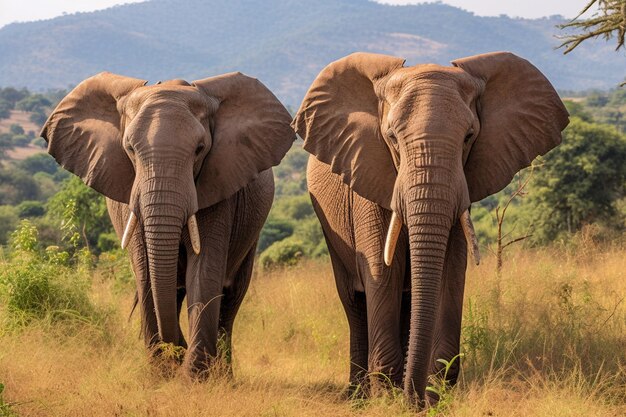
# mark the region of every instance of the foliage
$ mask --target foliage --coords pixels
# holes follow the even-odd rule
[[[17,415],[12,409],[11,404],[4,401],[3,397],[3,393],[5,388],[4,384],[0,383],[0,416],[3,417],[10,417],[17,416]]]
[[[9,132],[14,135],[23,135],[25,132],[21,125],[17,124],[13,123],[15,124],[11,124],[9,128]]]
[[[626,137],[612,128],[587,122],[573,117],[571,123],[564,133],[563,143],[544,157],[544,167],[537,169],[526,207],[527,213],[535,217],[535,233],[534,240],[543,243],[551,241],[566,232],[570,233],[580,230],[583,225],[599,222],[617,230],[624,228],[623,219],[615,204],[624,197],[626,177]]]
[[[582,33],[566,36],[564,41],[559,47],[565,47],[564,55],[570,52],[584,41],[591,38],[597,38],[601,36],[607,41],[615,37],[617,41],[616,51],[625,46],[624,43],[626,32],[626,0],[591,0],[587,4],[575,19],[568,23],[558,26],[562,29],[570,29],[582,30]],[[601,14],[594,14],[594,16],[588,19],[578,20],[581,16],[589,10],[596,3],[601,10]]]
[[[6,119],[10,117],[10,111],[12,108],[11,104],[7,101],[1,98],[0,99],[0,119]]]
[[[99,234],[112,232],[112,227],[107,212],[105,200],[103,196],[87,186],[77,176],[71,176],[62,183],[61,190],[48,201],[47,209],[50,216],[56,220],[70,243],[74,246],[78,246],[81,238],[83,245],[97,252]]]
[[[293,222],[286,220],[269,217],[266,222],[261,232],[256,250],[261,253],[274,243],[292,235],[294,229]]]
[[[264,269],[270,269],[281,266],[293,266],[302,258],[305,253],[305,244],[300,240],[290,236],[289,238],[275,242],[262,253],[259,260]]]
[[[0,271],[0,299],[5,307],[5,326],[24,326],[35,320],[47,320],[52,323],[60,321],[89,321],[97,319],[100,314],[89,298],[88,292],[90,284],[88,271],[85,267],[85,254],[79,253],[74,261],[67,252],[60,251],[57,247],[51,247],[42,252],[39,246],[36,227],[27,220],[23,220],[11,237],[12,256],[11,263]],[[77,266],[71,267],[70,260]]]
[[[461,353],[449,360],[438,358],[435,361],[443,365],[443,367],[439,374],[435,375],[430,378],[430,385],[426,387],[426,391],[435,395],[438,401],[434,406],[428,409],[426,415],[429,417],[434,417],[446,413],[452,405],[454,398],[452,394],[452,387],[450,384],[448,376],[450,371],[457,361],[458,363],[464,355]],[[460,366],[457,362],[456,367]]]
[[[0,99],[5,100],[9,104],[11,109],[15,108],[16,103],[28,96],[30,94],[27,89],[18,90],[12,87],[7,87],[5,88],[0,88]]]
[[[7,243],[9,237],[9,233],[15,230],[19,219],[17,211],[15,207],[7,205],[0,205],[0,245],[3,245]]]
[[[44,110],[52,105],[51,101],[44,96],[40,94],[31,94],[16,103],[15,107],[19,110],[30,112],[35,112]]]
[[[17,163],[17,167],[23,170],[28,173],[33,175],[39,172],[44,172],[53,175],[59,171],[60,167],[53,157],[46,153],[37,153],[39,154],[32,155]]]
[[[23,171],[14,169],[0,168],[0,205],[15,205],[25,200],[36,200],[39,198],[40,192],[39,188],[35,180],[29,175]]]

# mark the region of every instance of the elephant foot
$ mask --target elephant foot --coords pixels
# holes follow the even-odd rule
[[[161,376],[167,378],[171,378],[179,371],[180,367],[184,360],[186,350],[184,347],[175,345],[171,343],[163,343],[161,342],[149,347],[151,362],[154,367]]]
[[[354,383],[350,382],[343,390],[340,395],[342,400],[347,401],[361,401],[367,399],[369,396],[369,388],[367,383]]]
[[[207,355],[194,355],[189,353],[183,365],[184,372],[191,378],[195,380],[202,381],[220,379],[232,379],[233,375],[232,365],[230,361],[221,356],[214,357]]]

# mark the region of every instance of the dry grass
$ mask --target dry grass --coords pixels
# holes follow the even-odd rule
[[[157,374],[149,364],[138,335],[137,317],[127,323],[132,297],[132,286],[121,286],[103,274],[95,274],[92,292],[96,303],[113,308],[106,326],[87,325],[69,328],[34,324],[22,331],[0,335],[0,382],[5,383],[4,401],[12,403],[11,409],[25,416],[172,416],[295,416],[412,415],[399,398],[385,397],[362,401],[348,401],[341,398],[348,374],[348,327],[337,296],[329,265],[325,262],[307,262],[297,267],[271,273],[257,273],[236,322],[234,341],[235,379],[195,383],[180,376],[166,379]],[[452,392],[445,416],[620,416],[626,414],[626,300],[626,290],[624,250],[616,248],[600,251],[583,243],[574,253],[564,249],[519,252],[508,255],[501,282],[495,282],[495,261],[488,257],[480,267],[469,267],[464,322],[464,373],[459,385]]]

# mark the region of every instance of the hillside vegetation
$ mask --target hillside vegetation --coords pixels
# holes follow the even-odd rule
[[[37,22],[12,24],[0,29],[0,86],[14,85],[34,89],[65,88],[101,71],[105,70],[154,82],[174,78],[193,80],[237,70],[259,78],[286,104],[297,107],[314,77],[328,63],[355,51],[377,52],[405,57],[409,65],[431,62],[448,65],[451,60],[479,53],[508,50],[528,59],[541,69],[558,89],[611,88],[625,78],[623,51],[616,60],[612,46],[601,42],[584,44],[566,57],[558,50],[560,30],[555,26],[566,21],[558,16],[534,20],[476,16],[469,12],[440,3],[429,3],[406,6],[390,6],[367,0],[261,0],[152,0],[90,13],[80,13]]]

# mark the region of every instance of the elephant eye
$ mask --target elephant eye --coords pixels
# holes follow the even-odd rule
[[[134,150],[132,146],[127,144],[126,149],[129,154],[134,154]]]
[[[471,140],[474,135],[474,131],[472,130],[470,130],[466,135],[464,141],[465,145],[466,144]]]
[[[391,128],[390,127],[387,131],[387,135],[393,144],[396,145],[397,143],[397,139],[395,135],[395,134]]]
[[[197,155],[198,155],[203,151],[205,147],[204,143],[200,143],[197,147],[195,153]]]

